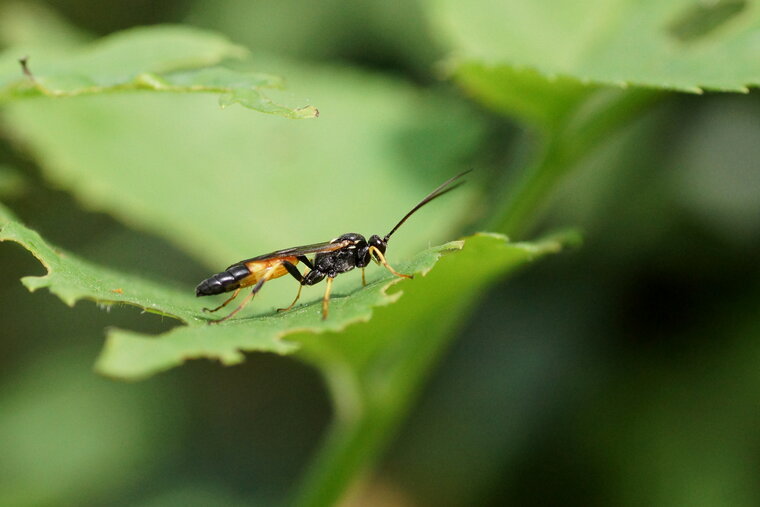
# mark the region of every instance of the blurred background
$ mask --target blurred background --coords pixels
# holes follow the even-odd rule
[[[444,354],[411,414],[374,470],[344,499],[344,505],[756,505],[760,499],[760,331],[760,99],[752,94],[663,95],[650,109],[584,159],[562,183],[532,234],[573,225],[583,232],[582,248],[543,260],[485,294],[459,337]],[[44,271],[37,261],[19,246],[0,244],[0,299],[3,352],[0,359],[0,502],[4,505],[268,505],[282,502],[297,482],[331,419],[331,403],[318,373],[288,357],[252,353],[242,365],[226,368],[201,360],[138,384],[125,384],[102,378],[91,371],[108,325],[158,334],[173,324],[126,307],[112,307],[108,313],[85,301],[70,309],[45,290],[30,294],[17,279]],[[478,104],[440,76],[439,63],[448,55],[429,25],[425,2],[243,1],[102,2],[62,0],[36,5],[36,16],[59,15],[85,37],[97,37],[132,26],[172,22],[218,30],[258,54],[271,54],[315,66],[330,65],[403,82],[423,94],[434,90],[476,123],[460,161],[478,168],[481,186],[516,179],[529,146],[524,125]],[[6,128],[0,146],[0,198],[24,221],[54,243],[100,263],[135,269],[192,288],[210,269],[167,241],[85,208],[69,194],[49,183],[32,161],[9,142]],[[5,41],[18,36],[0,14],[0,30]],[[484,195],[483,218],[499,195]],[[462,232],[483,229],[477,222]]]

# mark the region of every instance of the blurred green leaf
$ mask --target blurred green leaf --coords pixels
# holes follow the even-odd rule
[[[0,5],[0,44],[3,48],[12,47],[20,47],[29,48],[38,47],[73,48],[90,41],[91,37],[79,28],[67,22],[47,5],[30,0],[8,2]]]
[[[3,443],[3,451],[0,455],[0,504],[17,506],[107,504],[123,487],[140,482],[146,474],[159,473],[163,455],[177,452],[181,407],[173,406],[174,399],[164,386],[155,384],[136,389],[111,382],[93,375],[87,366],[91,356],[89,347],[60,343],[57,347],[47,343],[46,353],[28,357],[25,362],[18,361],[21,357],[15,355],[16,364],[4,371],[5,383],[0,395],[0,439]]]
[[[635,3],[613,2],[578,3],[565,0],[551,4],[479,1],[467,4],[453,0],[429,0],[428,5],[433,25],[450,48],[449,72],[468,94],[505,115],[515,116],[540,129],[545,136],[532,164],[525,170],[489,226],[510,235],[525,233],[555,185],[589,152],[647,108],[656,96],[652,90],[626,89],[631,86],[701,93],[703,88],[747,92],[747,87],[760,84],[760,51],[749,41],[760,25],[760,13],[739,0],[716,1],[696,12],[692,0],[653,1]],[[686,40],[677,33],[688,26],[702,26]],[[605,90],[604,84],[622,88]]]
[[[674,202],[678,202],[679,208],[692,212],[699,222],[727,240],[752,243],[760,232],[760,202],[757,192],[760,187],[760,173],[756,163],[760,156],[760,124],[757,120],[760,114],[760,102],[733,96],[713,97],[711,102],[704,104],[681,130],[680,135],[681,142],[669,151],[671,171],[668,175]]]
[[[548,78],[565,76],[588,82],[625,87],[631,85],[700,93],[703,89],[746,92],[748,87],[760,85],[760,49],[754,41],[760,25],[760,12],[750,1],[724,0],[702,4],[689,0],[628,2],[624,0],[583,2],[564,0],[547,3],[535,2],[478,0],[474,2],[451,0],[428,0],[434,26],[460,62],[534,69]],[[731,9],[724,9],[727,3],[734,5]]]
[[[31,292],[41,288],[47,288],[71,307],[80,299],[88,299],[103,304],[126,303],[140,307],[149,312],[175,317],[186,322],[202,321],[202,313],[191,292],[186,292],[128,274],[119,272],[87,262],[70,253],[62,251],[49,245],[38,233],[16,222],[8,222],[0,230],[0,241],[13,241],[27,248],[43,265],[48,271],[47,275],[40,277],[27,276],[21,280]]]
[[[453,61],[449,64],[452,76],[465,91],[469,95],[495,110],[508,116],[515,116],[525,122],[547,129],[557,128],[560,122],[574,112],[579,103],[591,96],[599,88],[597,85],[583,84],[573,78],[559,77],[549,79],[532,68],[519,68],[507,65],[486,65],[472,61],[459,64]]]
[[[34,47],[27,55],[21,47],[8,50],[0,56],[0,103],[36,96],[67,97],[139,90],[147,90],[180,93],[219,93],[224,98],[230,95],[244,97],[235,101],[248,108],[291,118],[308,118],[318,116],[318,111],[312,106],[296,109],[275,105],[261,96],[259,89],[279,85],[280,79],[249,71],[240,73],[224,68],[201,68],[215,65],[226,59],[238,59],[246,55],[246,51],[217,34],[183,26],[156,26],[130,29],[111,35],[85,46],[69,49]],[[23,76],[17,60],[29,56],[27,75]],[[246,99],[246,92],[257,97]]]
[[[187,18],[190,24],[220,31],[249,47],[268,52],[310,60],[360,59],[366,63],[380,62],[419,68],[425,74],[440,52],[430,35],[420,0],[390,2],[369,0],[347,3],[341,0],[324,0],[317,2],[305,2],[301,0],[280,0],[276,2],[240,0],[218,0],[212,3],[193,0]]]
[[[586,428],[579,435],[583,441],[578,447],[591,449],[602,467],[617,470],[615,486],[606,492],[608,504],[651,505],[755,505],[760,492],[753,466],[757,455],[758,436],[756,431],[760,408],[756,402],[760,395],[760,322],[757,318],[760,298],[756,281],[743,279],[742,286],[729,296],[719,290],[715,306],[697,317],[699,324],[685,331],[664,332],[660,339],[670,340],[679,339],[691,345],[690,350],[679,350],[677,358],[658,356],[654,361],[650,352],[636,351],[615,367],[605,381],[606,390],[590,397],[583,410],[573,411],[571,425]]]
[[[0,163],[0,197],[15,196],[22,194],[27,188],[27,182],[24,177],[15,167]]]
[[[195,95],[119,94],[73,98],[65,101],[45,99],[7,104],[5,119],[14,139],[39,162],[47,178],[75,195],[89,208],[109,212],[126,223],[166,237],[219,270],[237,260],[295,245],[324,241],[348,231],[384,234],[412,205],[443,180],[462,169],[462,161],[476,150],[483,128],[477,117],[455,100],[433,91],[418,92],[405,83],[338,67],[301,66],[273,61],[266,63],[292,77],[294,94],[309,95],[324,106],[319,122],[289,122],[235,108],[220,111]],[[402,255],[418,251],[432,241],[445,240],[463,214],[476,189],[472,183],[448,197],[448,205],[424,209],[404,226],[392,251]],[[204,69],[204,80],[228,78]]]
[[[348,328],[346,332],[317,335],[294,334],[290,339],[304,344],[298,355],[316,365],[325,375],[336,405],[336,421],[323,447],[312,466],[296,501],[297,505],[335,505],[350,481],[373,463],[411,407],[431,368],[452,338],[487,286],[540,257],[560,251],[564,246],[579,241],[576,235],[568,233],[532,243],[510,243],[503,235],[479,234],[465,238],[462,250],[442,257],[431,272],[423,278],[399,284],[404,293],[400,303],[376,309],[373,321]]]
[[[17,220],[14,214],[0,201],[0,226],[3,226],[9,222]]]

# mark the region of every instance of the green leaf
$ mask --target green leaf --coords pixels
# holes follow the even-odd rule
[[[430,0],[429,5],[434,27],[449,44],[452,55],[448,62],[449,73],[468,94],[500,113],[518,118],[531,126],[528,136],[539,134],[538,139],[529,138],[535,149],[531,160],[520,160],[521,170],[503,198],[487,227],[520,238],[536,223],[549,197],[560,181],[585,157],[649,108],[659,95],[652,88],[698,91],[695,84],[711,83],[717,88],[716,81],[700,81],[704,68],[716,69],[720,67],[706,65],[709,59],[705,54],[693,64],[695,72],[689,73],[684,62],[695,55],[693,47],[672,44],[663,39],[664,21],[681,1],[636,3],[606,2],[590,9],[588,5],[562,1],[552,5],[479,1],[466,5],[448,0]],[[715,30],[723,35],[710,39],[714,51],[723,51],[723,56],[715,57],[724,65],[734,65],[727,56],[731,51],[733,37],[742,38],[744,28],[737,28],[738,21],[725,19],[725,23],[736,30]],[[736,16],[755,19],[756,15],[737,11]],[[722,79],[727,74],[717,71],[713,77]],[[760,77],[760,66],[755,65],[755,75]],[[655,66],[658,72],[652,74],[650,66]],[[626,88],[635,84],[644,86]]]
[[[294,503],[298,505],[334,505],[351,480],[374,462],[412,406],[420,389],[437,359],[457,332],[487,286],[540,257],[557,252],[565,245],[577,241],[577,236],[567,234],[532,243],[510,243],[501,235],[479,234],[465,238],[462,250],[442,257],[425,277],[399,283],[403,296],[397,304],[378,308],[371,322],[353,326],[342,333],[291,336],[289,340],[301,342],[303,347],[297,354],[321,369],[332,391],[336,412],[335,421]]]
[[[107,212],[129,224],[169,239],[218,271],[238,260],[291,246],[328,240],[347,231],[385,234],[401,216],[441,181],[462,170],[462,161],[476,151],[483,129],[481,121],[460,103],[432,90],[420,94],[409,84],[343,68],[296,65],[271,60],[265,65],[291,77],[295,94],[307,94],[325,107],[319,122],[288,122],[236,108],[221,111],[197,95],[136,94],[78,97],[67,100],[36,100],[8,104],[4,117],[14,140],[37,160],[47,178],[72,193],[88,208]],[[448,205],[425,208],[397,234],[392,251],[402,256],[418,251],[430,241],[442,241],[461,217],[477,191],[476,179],[447,198]],[[223,75],[206,73],[204,79],[222,79]]]
[[[400,293],[390,295],[386,292],[390,286],[399,283],[404,287],[405,282],[385,271],[380,278],[364,287],[353,288],[349,293],[332,293],[329,318],[322,321],[321,301],[300,305],[287,312],[270,314],[258,317],[236,318],[217,325],[194,327],[179,327],[157,337],[121,330],[110,331],[103,353],[97,363],[97,370],[105,375],[127,380],[141,379],[161,371],[180,365],[189,359],[198,358],[216,359],[225,364],[236,364],[244,359],[242,352],[265,351],[283,354],[296,351],[297,343],[283,340],[289,334],[306,331],[310,333],[339,332],[356,323],[370,321],[374,308],[394,303],[399,299]],[[431,269],[441,254],[461,248],[461,243],[451,243],[423,251],[408,263],[401,263],[398,268],[406,273],[423,274]]]
[[[4,386],[0,394],[0,432],[3,442],[3,451],[0,455],[0,468],[3,472],[0,490],[0,505],[28,506],[37,505],[81,505],[107,498],[127,483],[140,480],[155,462],[157,453],[175,452],[182,443],[179,434],[167,435],[165,428],[181,425],[183,411],[172,404],[176,401],[176,391],[166,389],[167,385],[153,385],[148,389],[128,388],[92,375],[88,368],[93,350],[82,340],[64,343],[59,338],[71,336],[65,326],[57,322],[50,328],[59,331],[45,347],[45,353],[22,360],[4,372]],[[18,331],[4,319],[6,340],[18,337]],[[50,316],[45,310],[39,319],[49,320]],[[42,330],[46,324],[38,324]]]
[[[424,275],[412,281],[404,281],[384,271],[364,288],[355,288],[347,293],[334,293],[331,299],[329,319],[321,320],[321,301],[300,305],[288,312],[252,317],[243,316],[212,326],[207,323],[213,319],[201,311],[201,303],[194,297],[190,289],[184,291],[90,263],[74,255],[51,246],[35,232],[16,222],[8,222],[0,230],[0,241],[14,241],[25,247],[41,262],[48,272],[46,276],[22,278],[24,285],[32,291],[45,287],[70,306],[83,298],[107,305],[122,303],[138,306],[149,312],[177,318],[189,325],[178,327],[157,338],[121,330],[112,330],[97,368],[100,372],[113,377],[134,380],[180,365],[187,359],[204,357],[230,364],[241,362],[245,351],[269,351],[283,354],[296,350],[296,342],[281,341],[288,334],[307,331],[311,333],[339,332],[352,324],[369,321],[375,307],[388,305],[398,300],[402,292],[388,293],[388,289],[395,283],[404,289],[414,284],[424,287],[429,283],[427,275],[442,254],[453,252],[472,242],[462,261],[468,267],[455,276],[451,271],[444,277],[447,282],[467,285],[456,300],[468,301],[479,284],[472,281],[476,275],[488,280],[482,273],[491,273],[504,263],[515,267],[534,256],[559,249],[558,241],[536,246],[526,244],[508,245],[502,236],[478,236],[423,251],[410,262],[399,264],[398,268],[404,272]],[[477,270],[473,268],[473,255],[481,257],[485,266]],[[425,294],[424,289],[419,297],[441,297],[440,289],[434,289],[434,293]],[[483,244],[490,245],[494,252],[483,251]],[[362,347],[372,344],[372,340],[365,340]]]
[[[3,226],[9,222],[17,220],[14,214],[0,201],[0,226]]]
[[[308,472],[295,500],[302,505],[333,505],[358,472],[373,463],[409,409],[425,377],[487,284],[543,255],[557,252],[572,239],[568,235],[535,243],[508,243],[503,235],[481,234],[421,252],[410,262],[397,265],[403,271],[419,274],[414,280],[401,280],[384,271],[366,287],[333,295],[329,319],[322,321],[319,303],[306,304],[286,313],[236,319],[212,326],[204,324],[195,299],[190,294],[172,291],[136,277],[99,267],[51,247],[34,232],[13,221],[0,229],[0,240],[17,241],[31,251],[49,270],[45,277],[26,277],[23,282],[31,289],[46,286],[70,305],[81,297],[110,304],[115,301],[137,305],[152,311],[184,317],[188,323],[156,337],[122,330],[111,330],[105,347],[96,367],[103,374],[122,379],[136,380],[179,365],[191,358],[211,358],[230,365],[241,361],[245,351],[267,351],[282,354],[298,351],[302,359],[314,363],[325,377],[336,404],[336,418],[329,435]],[[116,284],[124,286],[117,294],[111,288]],[[388,292],[394,284],[399,290]]]
[[[89,41],[92,37],[79,28],[67,22],[51,8],[39,3],[28,1],[26,2],[13,2],[0,5],[0,44],[3,48],[12,47],[34,48],[38,47],[73,48]]]
[[[421,2],[354,2],[348,5],[341,0],[306,2],[302,0],[279,0],[275,2],[254,2],[235,0],[219,0],[212,2],[191,2],[186,21],[194,25],[220,30],[249,47],[268,53],[293,56],[307,61],[322,61],[333,60],[360,48],[371,48],[371,53],[389,58],[405,69],[427,69],[438,56],[437,48],[430,39]]]
[[[27,188],[27,182],[23,175],[14,167],[9,165],[0,163],[0,197],[17,196],[23,193]]]
[[[251,88],[244,88],[231,90],[220,97],[219,102],[222,107],[226,107],[233,104],[240,104],[248,108],[267,113],[275,114],[293,119],[310,118],[319,116],[318,110],[312,106],[292,110],[274,103],[256,90]]]
[[[78,300],[87,299],[106,305],[124,303],[138,306],[148,312],[177,318],[189,323],[203,323],[205,319],[191,291],[183,290],[147,280],[131,274],[121,273],[105,267],[95,265],[50,245],[36,232],[14,221],[7,221],[0,230],[0,241],[13,241],[25,247],[41,262],[48,272],[45,276],[27,276],[22,279],[23,284],[31,291],[46,287],[69,306],[73,306]],[[12,214],[0,208],[0,224],[5,220],[13,220]]]
[[[535,2],[478,0],[467,3],[455,0],[429,0],[433,24],[460,61],[495,67],[504,66],[534,69],[548,78],[559,76],[571,77],[581,81],[624,87],[640,86],[700,93],[704,89],[747,92],[748,87],[760,85],[760,54],[754,41],[760,25],[760,11],[747,1],[725,0],[701,4],[692,0],[647,0],[639,2],[615,0]]]
[[[450,71],[452,76],[466,93],[493,109],[508,116],[515,116],[521,120],[549,130],[556,128],[573,113],[581,102],[591,96],[599,87],[595,85],[583,84],[573,78],[563,77],[548,79],[538,71],[528,68],[518,68],[507,65],[493,66],[470,61],[462,63],[451,62]]]
[[[20,48],[6,51],[0,58],[0,103],[37,96],[56,97],[71,97],[140,90],[176,93],[215,93],[227,96],[259,95],[257,99],[234,101],[248,108],[291,118],[309,118],[318,116],[318,111],[312,106],[296,109],[275,105],[261,95],[261,89],[281,86],[281,79],[263,74],[234,70],[216,65],[226,59],[239,59],[247,54],[245,49],[214,33],[183,26],[155,26],[129,29],[106,37],[90,44],[73,48],[32,48],[27,54]],[[17,59],[27,56],[29,60],[24,75]]]

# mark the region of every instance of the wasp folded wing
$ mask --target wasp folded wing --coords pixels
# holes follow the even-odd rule
[[[269,260],[273,259],[295,257],[317,253],[332,252],[343,248],[353,243],[348,240],[333,242],[325,242],[293,247],[286,249],[280,250],[259,256],[241,261],[235,264],[242,264]]]

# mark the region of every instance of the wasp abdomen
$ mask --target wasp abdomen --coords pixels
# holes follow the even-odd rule
[[[216,274],[201,282],[196,288],[196,296],[203,296],[220,294],[234,290],[240,287],[240,282],[251,275],[250,270],[243,264],[236,264],[231,266],[226,270],[220,273]]]

